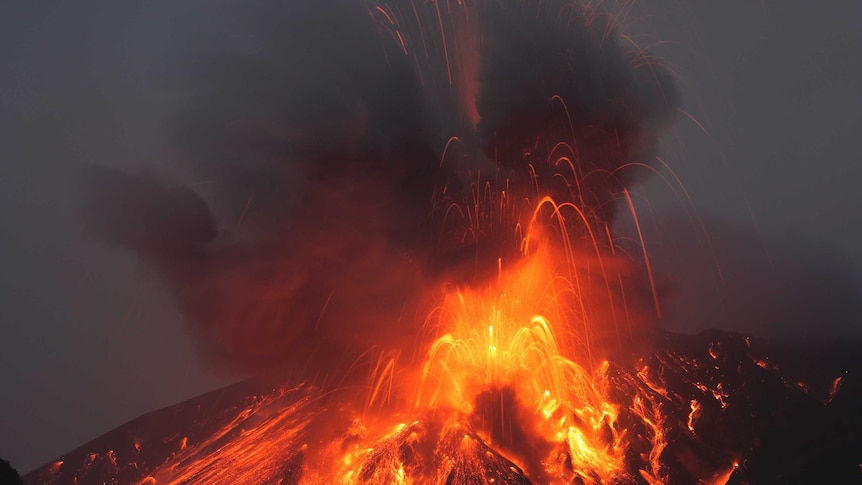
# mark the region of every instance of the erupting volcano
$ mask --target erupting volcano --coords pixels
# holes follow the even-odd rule
[[[451,0],[384,2],[355,0],[280,7],[264,18],[237,11],[233,22],[257,32],[241,52],[220,52],[217,37],[202,36],[215,54],[197,62],[177,61],[178,82],[193,82],[199,92],[180,103],[175,124],[178,158],[192,162],[188,173],[214,183],[166,184],[163,177],[126,174],[89,166],[85,231],[95,239],[130,250],[157,273],[198,339],[205,362],[258,377],[142,417],[27,475],[27,483],[369,483],[499,483],[676,484],[775,483],[820,477],[859,478],[861,422],[858,382],[839,377],[822,397],[780,375],[761,344],[745,336],[715,331],[688,338],[659,331],[664,284],[653,272],[643,239],[634,182],[667,169],[656,155],[658,141],[679,109],[669,70],[625,34],[628,7],[554,0]],[[636,228],[636,237],[622,236],[614,227],[623,218]],[[282,59],[266,54],[255,42],[290,50]]]

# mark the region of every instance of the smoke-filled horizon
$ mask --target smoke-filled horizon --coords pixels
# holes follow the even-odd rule
[[[674,115],[677,95],[669,74],[645,51],[623,45],[617,35],[617,16],[561,0],[554,2],[445,2],[415,6],[424,15],[440,15],[440,23],[409,24],[417,13],[399,10],[399,5],[339,1],[275,5],[236,13],[230,20],[231,38],[193,26],[182,34],[202,46],[171,63],[166,86],[180,92],[168,134],[178,154],[169,168],[204,179],[203,190],[147,175],[122,174],[97,166],[85,167],[85,235],[132,251],[160,276],[191,329],[206,362],[227,370],[260,371],[282,364],[309,365],[311,374],[345,366],[372,348],[416,350],[417,335],[443,288],[477,284],[495,273],[500,258],[509,266],[518,254],[531,207],[544,195],[565,203],[575,196],[580,207],[599,223],[610,224],[620,193],[646,170],[629,167],[652,164],[659,136]],[[561,143],[570,151],[571,168],[558,161]],[[518,199],[532,199],[524,211]]]

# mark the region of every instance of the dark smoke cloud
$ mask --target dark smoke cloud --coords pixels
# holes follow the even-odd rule
[[[555,173],[565,173],[560,168],[544,162],[555,144],[563,140],[571,146],[571,157],[585,179],[586,188],[580,196],[588,207],[599,210],[604,220],[611,219],[612,201],[622,189],[642,174],[639,169],[616,170],[630,163],[651,164],[661,130],[667,127],[676,108],[677,94],[668,72],[645,52],[633,46],[623,46],[614,34],[616,16],[582,8],[570,2],[519,2],[500,2],[483,17],[481,89],[476,102],[481,119],[478,128],[485,152],[505,167],[522,171],[526,153],[535,163],[540,179],[549,182]],[[570,188],[559,189],[564,201]],[[565,108],[554,97],[559,96],[565,104]]]
[[[512,454],[526,469],[527,474],[535,481],[548,482],[552,481],[551,477],[545,476],[541,460],[550,455],[553,445],[535,430],[535,413],[518,400],[515,390],[510,387],[487,389],[477,396],[474,403],[475,408],[470,417],[473,427],[485,434],[493,445]]]
[[[612,16],[589,14],[566,2],[415,2],[416,14],[400,5],[346,1],[209,3],[201,15],[187,19],[171,34],[178,52],[168,57],[158,84],[173,100],[176,112],[166,126],[176,157],[132,176],[93,166],[86,169],[85,231],[96,239],[133,251],[162,278],[198,340],[205,359],[223,368],[256,371],[284,364],[329,369],[350,365],[356,356],[375,345],[389,348],[412,343],[429,305],[445,284],[468,284],[511,245],[500,244],[495,229],[471,227],[471,218],[450,213],[443,222],[441,207],[470,200],[471,180],[496,184],[506,180],[528,197],[532,170],[549,193],[571,199],[571,187],[554,183],[554,174],[566,171],[546,161],[557,140],[572,145],[586,185],[580,196],[602,219],[610,220],[613,195],[634,180],[634,171],[613,172],[628,162],[648,162],[658,135],[675,110],[672,85],[664,71],[637,51],[621,47],[612,32]],[[441,65],[440,49],[431,48],[435,35],[475,39],[460,48],[479,47],[473,64],[462,64],[454,80],[476,79],[475,107],[479,124],[454,134],[445,113],[471,111],[457,85],[448,93],[428,87],[447,85]],[[409,27],[415,18],[430,18],[439,7],[441,23]],[[450,135],[462,135],[464,142],[441,158]],[[481,180],[466,172],[480,166],[487,167]],[[460,47],[452,42],[446,54],[454,59]],[[570,119],[566,115],[554,95],[565,99]]]

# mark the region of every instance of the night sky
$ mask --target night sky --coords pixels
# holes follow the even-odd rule
[[[0,298],[0,377],[4,390],[0,408],[0,455],[23,473],[140,414],[186,399],[241,377],[209,372],[200,366],[194,345],[158,279],[128,253],[81,238],[78,172],[84,162],[117,168],[142,167],[156,160],[168,165],[175,154],[163,128],[174,99],[161,91],[165,60],[188,48],[180,31],[213,1],[139,3],[83,1],[51,5],[23,2],[7,5],[0,21],[0,208],[2,212]],[[710,236],[708,244],[689,221],[691,207],[656,177],[637,189],[648,246],[670,295],[665,327],[689,333],[713,326],[799,342],[862,339],[862,286],[858,269],[862,263],[862,192],[857,187],[862,171],[858,139],[862,130],[862,4],[840,0],[685,2],[681,0],[643,0],[628,18],[633,39],[667,61],[683,96],[676,126],[664,140],[661,155],[684,184]],[[245,33],[225,31],[240,44]],[[628,231],[626,221],[618,221],[620,231]]]

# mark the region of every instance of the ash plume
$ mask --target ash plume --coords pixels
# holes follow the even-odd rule
[[[357,356],[376,346],[390,350],[415,342],[430,305],[444,286],[476,284],[518,245],[496,228],[473,227],[470,218],[440,210],[448,204],[465,204],[476,192],[476,183],[504,186],[506,180],[527,198],[533,173],[546,194],[572,198],[572,188],[554,181],[563,168],[548,161],[559,140],[569,145],[583,185],[575,196],[605,221],[611,221],[616,193],[635,181],[636,171],[621,168],[632,162],[648,163],[661,131],[671,120],[676,100],[670,77],[641,50],[622,45],[614,33],[614,18],[565,1],[414,2],[417,12],[398,4],[338,0],[319,2],[211,2],[200,15],[176,27],[172,35],[179,52],[168,57],[159,85],[170,94],[174,111],[165,129],[176,154],[170,164],[129,174],[94,165],[85,169],[84,231],[93,238],[132,251],[159,275],[198,341],[204,360],[224,370],[259,371],[281,366],[308,366],[326,374],[350,366]],[[462,133],[453,131],[448,113],[475,111],[479,118]],[[465,100],[458,83],[473,80],[475,98]],[[411,24],[438,9],[439,25]],[[461,45],[449,43],[443,59],[439,39],[473,38]],[[447,140],[456,134],[464,140],[443,157]],[[458,56],[478,63],[453,64]]]
[[[558,142],[566,142],[569,155],[586,185],[577,195],[585,206],[597,211],[605,222],[611,221],[615,195],[643,174],[625,165],[635,163],[651,164],[660,133],[671,122],[677,101],[674,85],[667,72],[646,52],[634,46],[624,46],[614,33],[617,17],[564,1],[550,2],[517,1],[509,3],[495,2],[481,22],[483,28],[481,86],[476,102],[480,116],[478,130],[484,151],[502,166],[513,171],[523,171],[527,162],[533,162],[538,178],[546,184],[562,169],[547,161]],[[571,188],[555,188],[565,201]]]

